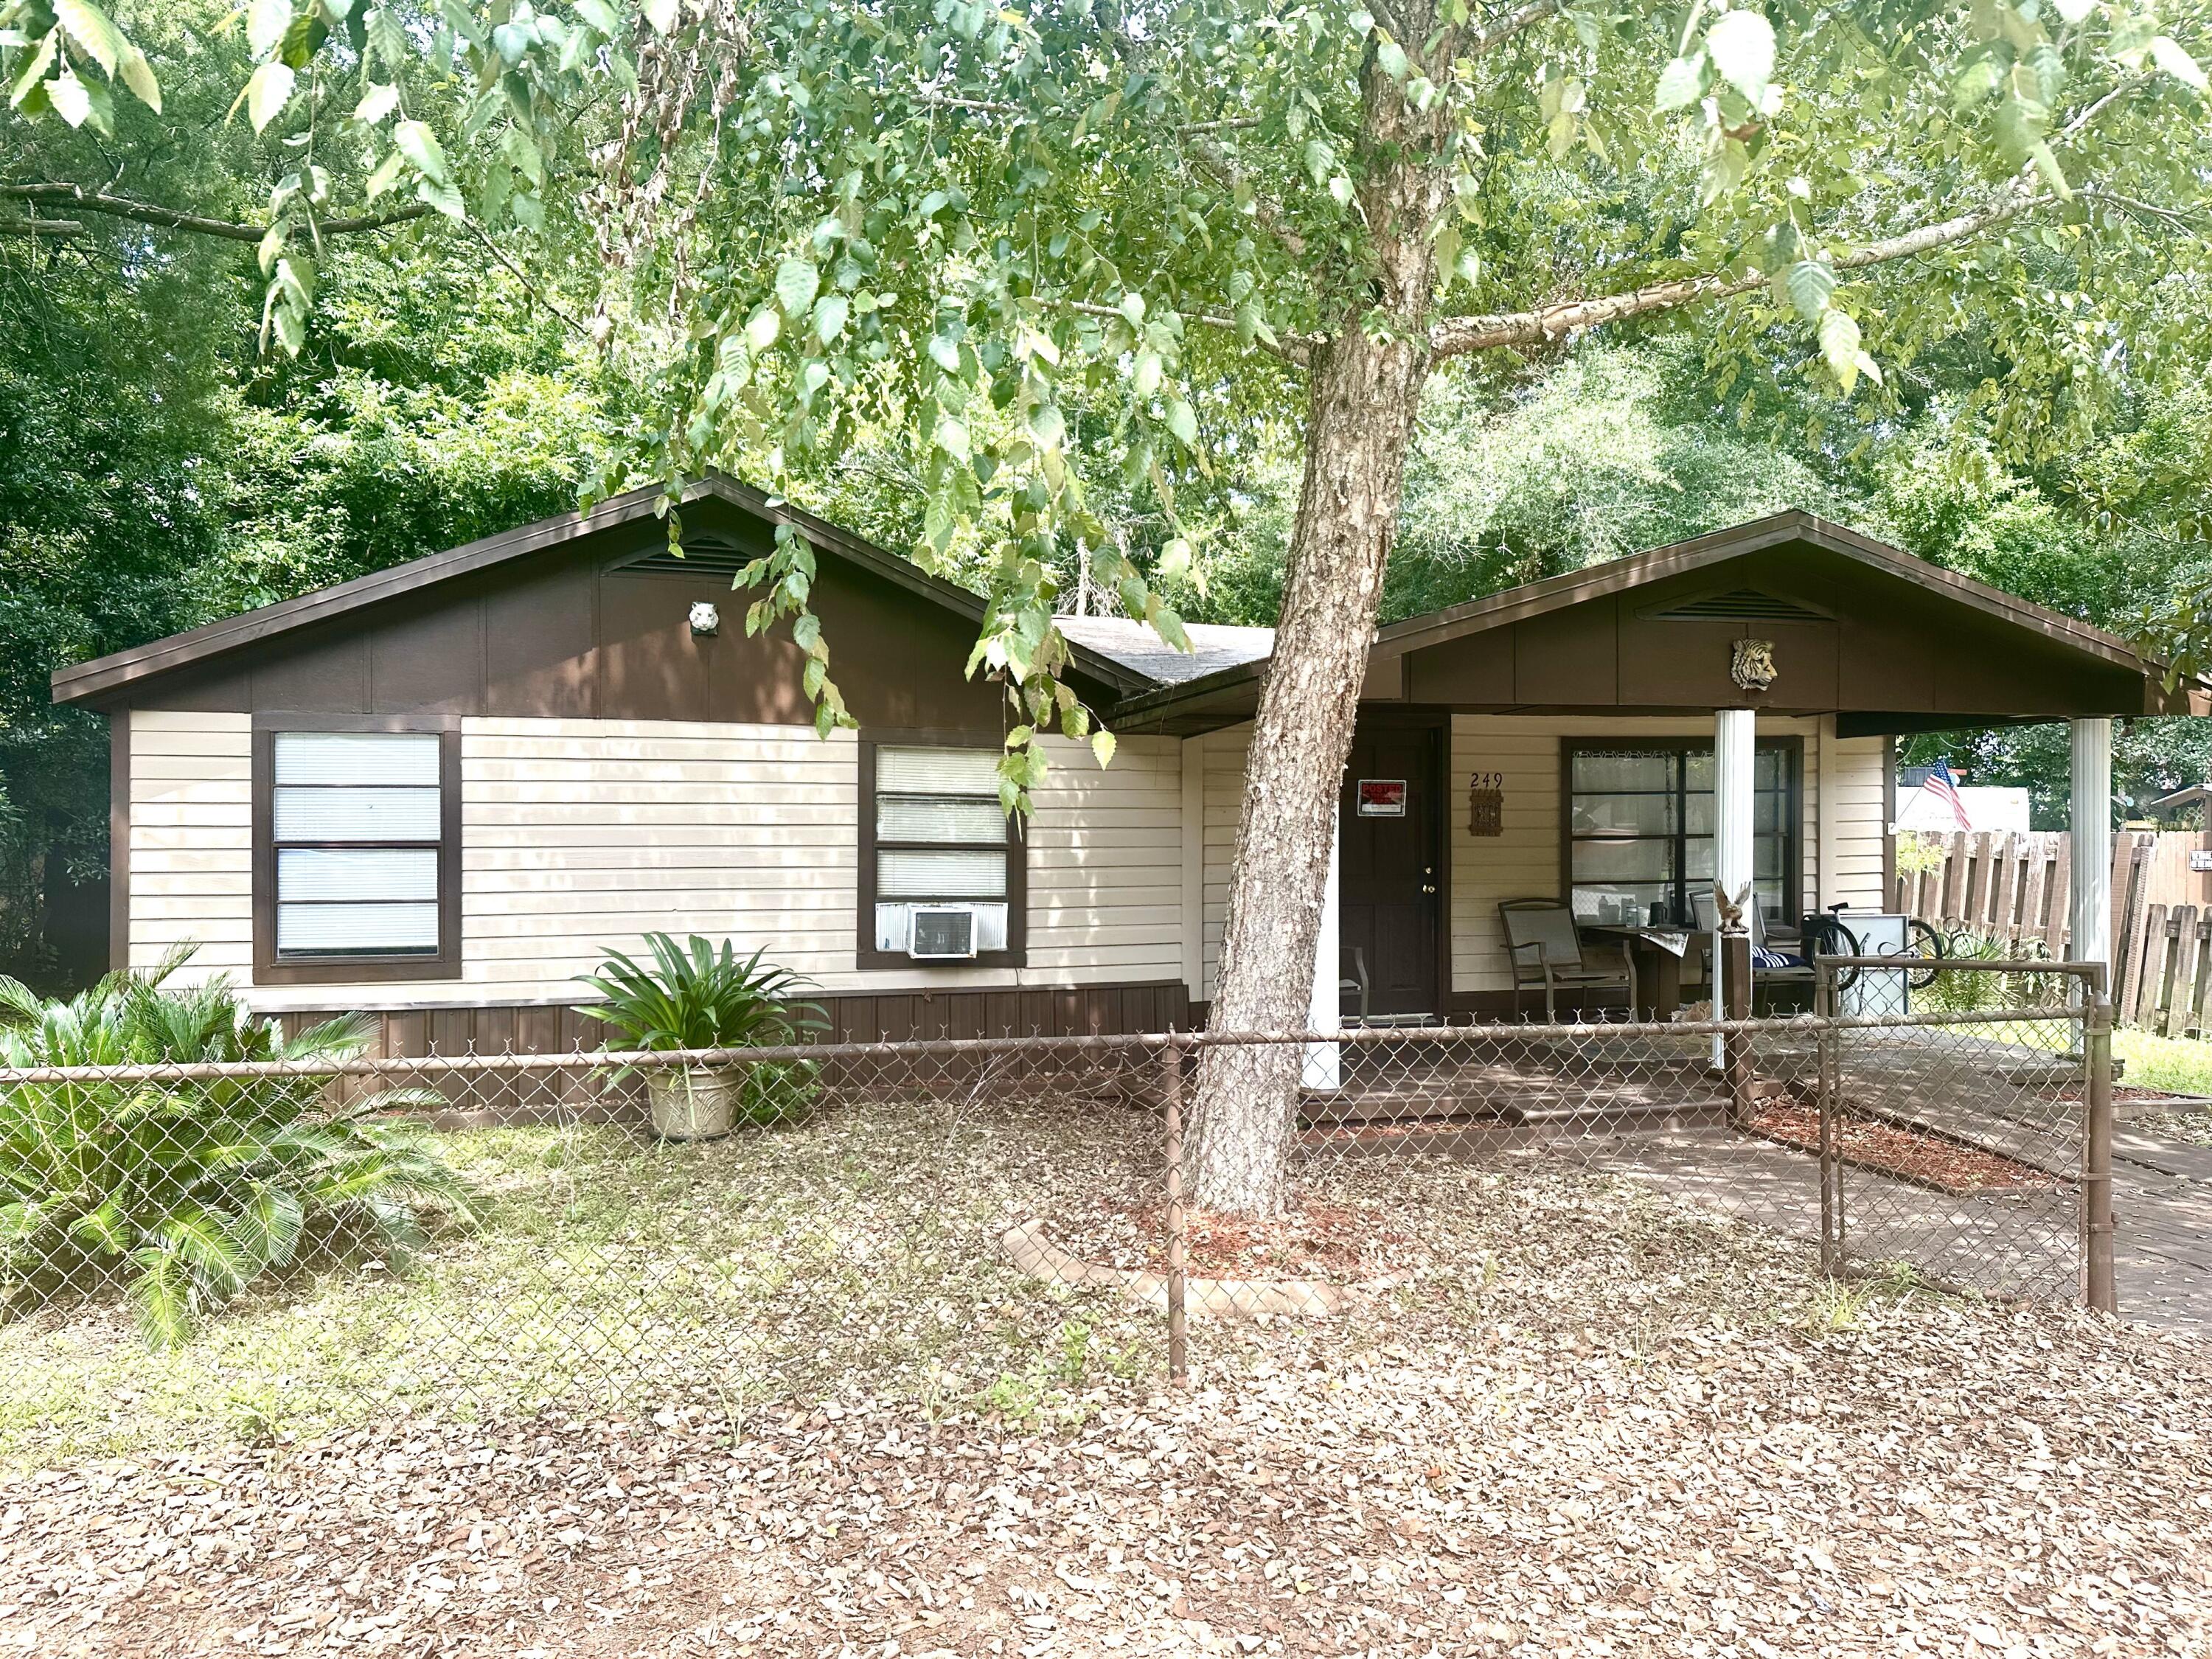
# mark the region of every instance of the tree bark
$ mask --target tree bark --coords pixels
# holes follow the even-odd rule
[[[1372,264],[1358,278],[1371,292],[1346,304],[1334,338],[1313,349],[1304,470],[1273,653],[1253,727],[1218,981],[1208,1018],[1212,1032],[1297,1033],[1308,1024],[1316,948],[1340,792],[1402,494],[1406,458],[1431,356],[1425,315],[1436,283],[1430,231],[1448,202],[1442,108],[1420,115],[1370,56],[1364,72],[1360,198],[1372,235]],[[1205,1209],[1261,1217],[1285,1208],[1286,1161],[1296,1119],[1304,1050],[1296,1042],[1205,1048],[1194,1116],[1194,1200]],[[1453,43],[1445,39],[1436,54],[1448,64]]]

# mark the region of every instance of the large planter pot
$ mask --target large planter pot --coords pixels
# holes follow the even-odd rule
[[[743,1066],[658,1069],[647,1076],[647,1085],[653,1133],[665,1140],[690,1141],[718,1139],[731,1133],[739,1112],[746,1079]]]

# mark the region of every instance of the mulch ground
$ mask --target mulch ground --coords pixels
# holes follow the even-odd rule
[[[1985,1192],[2049,1189],[2061,1184],[2054,1175],[2025,1163],[1900,1124],[1844,1115],[1838,1125],[1839,1155],[1846,1164],[1888,1175],[1955,1195]],[[1768,1102],[1750,1121],[1752,1131],[1781,1143],[1817,1153],[1820,1149],[1820,1114],[1815,1107],[1783,1101]]]
[[[52,1656],[384,1654],[424,1659],[704,1656],[1231,1654],[1534,1655],[2198,1654],[2212,1644],[2212,1350],[2085,1316],[1824,1284],[1801,1249],[1603,1176],[1372,1161],[1323,1175],[1310,1202],[1363,1215],[1391,1194],[1417,1278],[1341,1319],[1205,1328],[1191,1390],[1162,1392],[1154,1370],[1084,1372],[1078,1393],[1049,1406],[854,1389],[816,1406],[444,1423],[397,1415],[326,1436],[0,1472],[0,1650]],[[1053,1294],[1060,1343],[1104,1305]]]

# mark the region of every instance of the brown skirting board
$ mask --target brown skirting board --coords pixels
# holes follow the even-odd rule
[[[830,1025],[819,1040],[848,1042],[1008,1036],[1116,1035],[1192,1029],[1192,1006],[1182,981],[1047,989],[992,990],[944,989],[815,996]],[[374,1012],[381,1030],[371,1052],[380,1057],[520,1053],[567,1053],[602,1047],[608,1035],[574,1005],[461,1006]],[[348,1010],[337,1008],[283,1013],[283,1027],[289,1035]]]

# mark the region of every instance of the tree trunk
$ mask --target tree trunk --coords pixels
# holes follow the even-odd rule
[[[1219,974],[1208,1020],[1212,1032],[1297,1033],[1308,1026],[1316,950],[1340,793],[1401,497],[1406,458],[1431,357],[1425,318],[1436,279],[1430,232],[1448,196],[1439,114],[1418,115],[1371,58],[1364,70],[1361,199],[1373,237],[1372,290],[1346,307],[1334,337],[1311,357],[1305,467],[1273,653],[1253,728]],[[1205,1209],[1266,1217],[1284,1209],[1285,1163],[1297,1115],[1304,1049],[1292,1043],[1205,1048],[1194,1115],[1194,1201]]]

